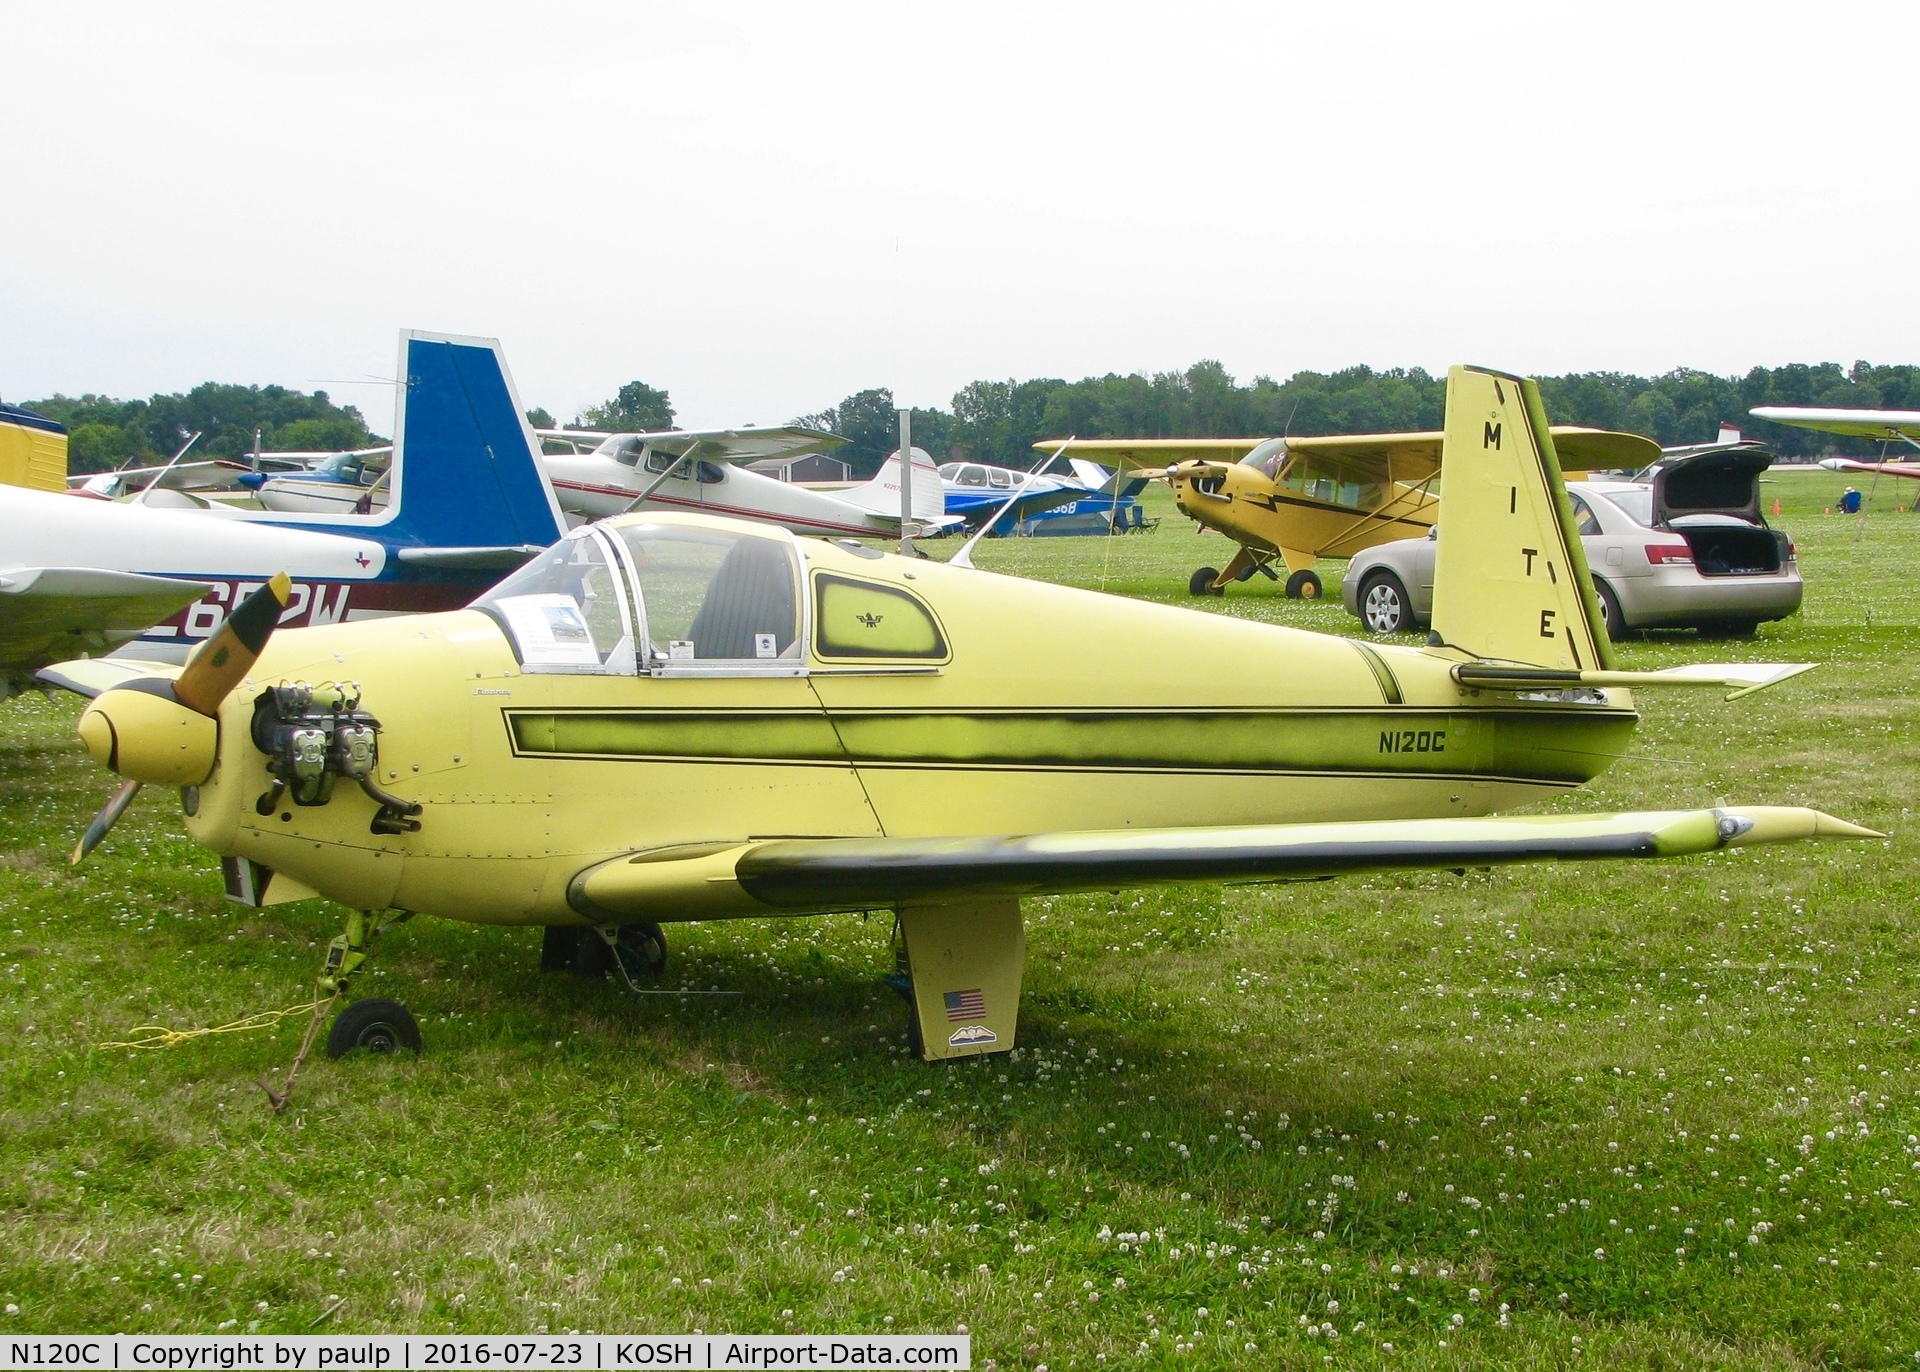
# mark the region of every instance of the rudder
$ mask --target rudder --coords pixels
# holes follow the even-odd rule
[[[1455,366],[1448,376],[1432,618],[1434,640],[1486,659],[1582,671],[1613,667],[1610,643],[1595,627],[1602,619],[1537,386],[1532,380],[1472,367]]]

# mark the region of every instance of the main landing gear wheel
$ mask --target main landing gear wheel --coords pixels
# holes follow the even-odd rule
[[[541,961],[542,971],[570,971],[576,975],[589,978],[602,978],[615,970],[612,951],[596,929],[573,926],[548,926],[544,934]],[[617,940],[621,959],[629,977],[656,977],[664,972],[667,962],[667,946],[663,931],[656,922],[644,921],[621,925]]]
[[[1319,600],[1323,593],[1322,582],[1315,572],[1309,569],[1295,572],[1288,577],[1285,587],[1285,596],[1290,599]]]
[[[1190,593],[1195,596],[1224,595],[1224,588],[1214,586],[1214,582],[1219,575],[1217,568],[1203,567],[1196,570],[1190,579],[1189,587]]]
[[[382,998],[369,998],[353,1002],[337,1015],[328,1033],[325,1049],[328,1058],[338,1059],[359,1048],[377,1055],[389,1055],[402,1050],[418,1053],[422,1048],[422,1038],[416,1022],[408,1010],[398,1002]]]
[[[1397,577],[1390,573],[1382,572],[1368,578],[1361,588],[1360,599],[1362,618],[1369,629],[1377,633],[1404,633],[1414,630],[1415,623],[1406,589]]]

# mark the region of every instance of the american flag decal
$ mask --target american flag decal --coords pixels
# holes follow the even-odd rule
[[[949,1022],[984,1018],[984,998],[979,988],[944,993],[945,1009]]]

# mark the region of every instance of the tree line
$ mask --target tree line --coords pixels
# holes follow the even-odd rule
[[[263,451],[333,451],[366,447],[386,441],[370,431],[356,407],[334,405],[324,390],[306,394],[279,386],[242,386],[208,382],[183,393],[157,394],[145,400],[122,400],[89,393],[78,397],[57,395],[24,406],[65,426],[69,432],[69,471],[89,473],[165,461],[195,432],[202,433],[189,457],[243,459],[252,451],[257,430]]]
[[[1088,438],[1255,437],[1434,430],[1443,426],[1446,379],[1419,368],[1375,370],[1365,365],[1328,373],[1302,371],[1280,382],[1264,375],[1240,385],[1219,362],[1208,360],[1180,372],[1057,379],[974,381],[954,394],[950,410],[914,411],[915,443],[936,454],[1012,466],[1030,465],[1035,442],[1075,435]],[[1552,422],[1637,432],[1670,447],[1713,441],[1723,421],[1787,457],[1805,459],[1830,454],[1872,457],[1878,445],[1760,421],[1747,414],[1755,406],[1920,409],[1920,367],[1857,362],[1849,369],[1834,363],[1754,368],[1738,378],[1683,368],[1653,378],[1609,371],[1538,378]],[[842,454],[862,473],[873,471],[895,445],[897,430],[891,391],[875,388],[848,397],[833,408],[797,420],[847,437]]]
[[[914,441],[942,461],[961,457],[1008,466],[1030,465],[1033,443],[1052,438],[1252,437],[1430,430],[1443,424],[1445,380],[1419,368],[1376,370],[1364,365],[1328,373],[1301,371],[1280,382],[1262,375],[1242,385],[1218,361],[1204,360],[1180,372],[971,382],[954,394],[950,408],[914,411]],[[1862,363],[1755,367],[1739,378],[1682,368],[1654,378],[1610,371],[1539,378],[1552,421],[1637,432],[1668,446],[1710,442],[1725,421],[1791,459],[1836,453],[1871,458],[1878,445],[1758,422],[1747,411],[1765,405],[1920,409],[1920,367]],[[207,383],[187,392],[135,400],[57,396],[27,406],[69,427],[71,470],[82,473],[165,459],[192,431],[204,432],[194,455],[245,458],[258,428],[264,449],[325,450],[380,443],[355,407],[334,405],[325,392]],[[839,453],[859,475],[870,475],[897,444],[897,417],[891,390],[871,387],[794,421],[840,435],[848,441]],[[636,380],[574,418],[574,427],[607,431],[650,431],[672,427],[675,413],[667,391]],[[550,413],[536,409],[528,415],[536,427],[558,427]]]

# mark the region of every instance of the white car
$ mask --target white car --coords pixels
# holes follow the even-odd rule
[[[1746,636],[1761,622],[1784,618],[1799,609],[1803,591],[1794,545],[1784,532],[1768,527],[1759,509],[1758,477],[1771,464],[1772,454],[1758,445],[1744,444],[1681,451],[1658,464],[1649,481],[1569,482],[1568,493],[1610,637],[1617,639],[1630,630],[1692,627],[1712,636]],[[1393,542],[1365,550],[1351,559],[1341,589],[1346,608],[1376,633],[1409,632],[1429,624],[1436,543],[1432,532],[1425,538]]]

